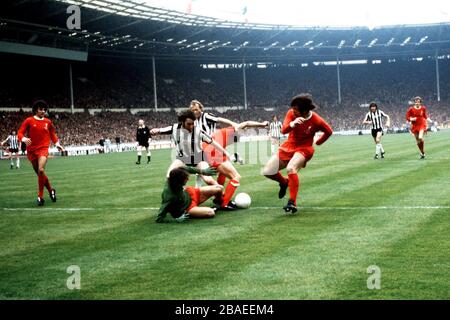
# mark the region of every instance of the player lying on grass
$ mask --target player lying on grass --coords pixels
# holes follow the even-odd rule
[[[33,167],[38,177],[38,191],[37,206],[43,206],[44,204],[43,193],[45,185],[49,193],[52,201],[56,203],[56,190],[52,187],[48,178],[45,172],[45,167],[47,162],[49,145],[51,140],[60,151],[64,151],[55,132],[55,128],[51,120],[45,118],[45,115],[48,110],[48,104],[41,100],[34,103],[32,109],[34,116],[28,117],[22,124],[18,132],[18,139],[26,144],[27,148],[27,156]]]
[[[189,179],[189,173],[200,173],[204,175],[211,175],[216,174],[215,168],[207,168],[203,170],[190,167],[185,168],[176,168],[170,171],[162,193],[162,202],[156,220],[157,223],[168,222],[183,222],[191,218],[213,218],[215,215],[215,208],[205,207],[199,207],[200,204],[212,197],[221,197],[223,187],[219,185],[209,186],[198,188],[190,186],[184,187]],[[172,219],[166,216],[170,212]]]
[[[172,141],[175,145],[176,154],[175,159],[169,167],[167,173],[167,177],[169,177],[169,173],[176,168],[189,166],[198,168],[199,169],[204,169],[208,167],[202,147],[202,142],[209,144],[218,149],[224,154],[229,156],[225,149],[219,144],[213,140],[210,136],[195,125],[195,116],[193,112],[187,109],[178,116],[178,122],[171,126],[160,128],[155,128],[150,131],[152,135],[163,134],[171,135]],[[215,181],[213,178],[201,175],[207,184],[214,184],[211,180]]]
[[[288,186],[290,191],[290,197],[287,205],[282,208],[286,211],[294,213],[297,211],[296,202],[300,183],[297,171],[306,166],[307,162],[313,157],[314,151],[313,145],[316,132],[323,132],[322,136],[316,140],[316,144],[321,146],[332,134],[332,130],[329,124],[317,114],[313,111],[316,107],[310,94],[301,94],[294,97],[291,102],[291,108],[287,113],[282,128],[282,134],[289,134],[288,139],[282,144],[277,153],[272,156],[264,168],[262,173],[268,178],[277,181],[280,187],[279,198],[281,199],[285,196]],[[288,174],[288,178],[284,177],[279,171],[286,168]]]
[[[219,173],[217,181],[212,180],[207,180],[208,183],[224,185],[226,178],[230,179],[225,189],[222,199],[215,202],[219,210],[233,210],[238,208],[231,200],[236,190],[240,184],[241,176],[227,156],[212,146],[204,143],[203,146],[206,160],[210,166],[216,168]],[[213,140],[220,144],[225,149],[229,145],[238,141],[239,135],[243,130],[251,128],[264,128],[268,126],[268,122],[247,121],[240,123],[233,123],[233,126],[220,129],[215,131],[212,136]]]

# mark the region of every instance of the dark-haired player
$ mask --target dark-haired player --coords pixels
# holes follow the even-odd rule
[[[178,115],[178,123],[168,127],[151,129],[150,132],[153,135],[162,134],[171,135],[172,141],[175,145],[176,154],[175,159],[170,166],[167,173],[167,178],[172,170],[176,168],[189,166],[199,169],[205,169],[209,167],[207,162],[205,160],[205,156],[202,147],[202,141],[212,145],[226,155],[228,153],[206,133],[194,124],[196,119],[193,111],[187,110]],[[202,176],[206,183],[210,185],[214,184],[214,178]]]
[[[1,142],[1,146],[2,146],[7,143],[8,145],[9,156],[10,162],[10,169],[14,169],[13,157],[15,157],[16,161],[16,169],[20,168],[19,147],[20,144],[18,138],[17,134],[15,130],[12,130],[10,134],[5,140]]]
[[[288,186],[290,191],[290,197],[287,205],[282,208],[286,211],[294,213],[297,211],[296,202],[299,186],[299,182],[298,171],[306,166],[307,162],[313,157],[314,151],[313,145],[315,136],[317,132],[323,132],[322,136],[314,143],[321,145],[331,136],[333,131],[328,123],[313,111],[316,107],[310,94],[301,94],[294,97],[291,102],[291,109],[288,111],[284,120],[281,132],[289,135],[288,139],[279,147],[278,153],[273,155],[264,168],[262,173],[268,178],[276,181],[280,184],[279,199],[284,198]],[[286,168],[288,175],[286,179],[279,171]]]
[[[383,119],[386,118],[386,127],[390,127],[390,118],[387,114],[380,110],[375,102],[371,102],[369,106],[370,111],[366,115],[363,124],[371,124],[372,128],[371,133],[376,145],[376,150],[374,159],[378,159],[379,157],[384,158],[385,152],[381,143],[381,139],[383,134]]]
[[[417,145],[420,151],[420,159],[425,159],[424,142],[424,135],[427,130],[427,121],[431,121],[427,115],[427,109],[422,103],[422,97],[415,97],[413,100],[415,105],[409,108],[406,114],[406,120],[411,123],[411,127],[410,131],[414,136],[416,140]]]
[[[56,202],[56,190],[52,187],[48,178],[45,173],[45,167],[47,162],[49,145],[51,140],[60,151],[64,151],[55,132],[55,128],[52,122],[44,116],[48,110],[48,104],[40,99],[33,104],[32,109],[34,115],[24,120],[18,132],[18,139],[27,145],[27,156],[33,167],[38,177],[38,195],[37,202],[38,206],[43,206],[44,204],[43,194],[44,186],[46,187],[53,202]]]
[[[185,168],[176,168],[170,171],[165,184],[162,194],[162,202],[156,220],[157,223],[174,221],[179,222],[183,222],[191,218],[211,218],[215,216],[215,209],[208,207],[199,207],[200,204],[212,197],[221,197],[223,187],[219,185],[208,186],[197,188],[191,186],[185,187],[189,179],[189,173],[198,173],[197,169],[190,167]],[[216,173],[215,169],[210,168],[201,171],[203,175],[212,175]],[[172,217],[172,220],[166,217],[169,212]]]

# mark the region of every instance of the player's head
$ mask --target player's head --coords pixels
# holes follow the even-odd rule
[[[419,105],[419,106],[421,105],[423,100],[422,99],[420,96],[415,96],[413,100],[415,105]]]
[[[291,108],[293,109],[295,116],[300,117],[300,116],[305,117],[309,114],[310,111],[316,108],[316,106],[313,101],[311,94],[306,93],[302,93],[292,98],[291,103]]]
[[[181,123],[183,128],[190,132],[193,130],[196,118],[194,113],[192,111],[188,110],[184,111],[178,115],[178,122]]]
[[[16,135],[16,131],[14,130],[12,130],[10,134],[10,135],[14,135],[12,136]]]
[[[371,102],[369,106],[370,111],[375,112],[378,108],[377,103],[373,102]]]
[[[189,174],[186,169],[182,168],[177,168],[172,170],[169,174],[168,181],[169,186],[173,192],[180,192],[185,184],[188,182],[189,178]]]
[[[272,119],[274,121],[272,122],[277,122],[278,120],[277,116],[275,114]]]
[[[144,120],[143,119],[139,119],[138,121],[138,125],[140,126],[144,126]]]
[[[43,100],[38,100],[34,102],[32,106],[32,113],[40,117],[44,117],[49,108],[47,103]]]
[[[192,100],[190,103],[189,110],[190,110],[195,113],[196,118],[199,118],[201,116],[201,112],[202,114],[204,108],[201,102],[197,100]]]

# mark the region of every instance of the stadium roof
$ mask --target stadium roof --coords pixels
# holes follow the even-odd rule
[[[2,9],[0,15],[0,40],[83,50],[88,49],[90,54],[142,57],[156,56],[161,59],[190,59],[223,62],[229,61],[274,60],[297,60],[326,59],[339,57],[363,58],[368,57],[379,58],[391,56],[412,56],[442,54],[450,54],[450,23],[422,25],[387,26],[370,29],[366,27],[341,28],[331,27],[298,27],[287,25],[256,24],[241,22],[236,22],[153,7],[140,0],[53,0],[33,0],[11,1],[2,1]],[[81,30],[69,30],[66,25],[66,20],[71,15],[67,11],[67,7],[73,3],[81,8]]]

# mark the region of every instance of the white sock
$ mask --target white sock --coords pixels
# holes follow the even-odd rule
[[[380,153],[380,144],[376,144],[376,155],[379,155]]]
[[[17,158],[16,161],[16,167],[18,167],[19,169],[20,165],[20,158]]]
[[[381,143],[380,144],[381,152],[384,153],[385,152]]]

